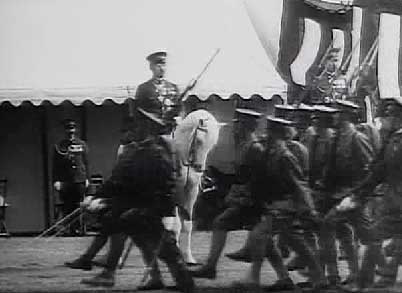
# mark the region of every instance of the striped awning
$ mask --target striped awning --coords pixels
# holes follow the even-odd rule
[[[74,105],[81,105],[84,103],[91,103],[97,105],[101,105],[108,101],[118,104],[122,104],[130,99],[134,99],[136,88],[135,86],[118,86],[114,87],[63,88],[45,89],[0,89],[0,105],[11,105],[16,107],[28,103],[37,106],[49,103],[56,106],[66,102],[70,102]],[[259,89],[251,88],[245,88],[240,91],[233,92],[227,89],[212,88],[208,90],[200,90],[190,94],[195,96],[204,101],[212,97],[218,97],[221,99],[229,99],[235,97],[240,97],[247,100],[257,96],[265,100],[270,100],[273,95],[279,95],[286,100],[286,88],[274,88],[268,87]]]

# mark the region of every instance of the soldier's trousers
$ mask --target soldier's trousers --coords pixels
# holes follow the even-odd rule
[[[115,223],[117,225],[111,235],[111,244],[110,251],[107,258],[107,268],[110,270],[115,270],[117,266],[120,256],[124,248],[124,243],[126,238],[124,234],[129,235],[138,248],[142,251],[145,264],[151,266],[150,273],[160,275],[157,260],[158,258],[166,263],[173,277],[176,281],[179,287],[188,288],[194,286],[192,278],[186,266],[181,252],[178,248],[174,232],[166,230],[163,225],[160,217],[136,209],[132,209],[123,213]]]
[[[77,183],[63,182],[62,188],[60,191],[60,197],[63,202],[63,218],[69,214],[79,207],[80,202],[83,200],[85,193],[85,183]],[[73,231],[79,229],[80,222],[72,224],[70,228],[72,232]]]
[[[351,211],[343,212],[336,211],[335,207],[328,212],[320,231],[320,255],[322,263],[327,266],[329,276],[338,276],[337,261],[336,236],[341,241],[344,248],[351,273],[357,277],[357,273],[359,272],[357,250],[354,244],[353,234],[350,229],[351,226],[354,232],[363,245],[371,244],[375,238],[375,235],[372,230],[373,222],[369,210],[366,206],[362,206]]]
[[[312,274],[313,281],[320,281],[323,277],[323,273],[318,259],[315,255],[314,250],[309,246],[304,237],[303,230],[299,227],[295,226],[293,215],[269,213],[264,217],[266,218],[265,223],[263,221],[255,227],[254,232],[261,230],[260,233],[267,233],[270,235],[268,243],[266,256],[276,271],[280,270],[283,265],[283,261],[279,251],[274,244],[272,236],[275,234],[279,234],[286,242],[297,254],[302,255],[307,266]]]

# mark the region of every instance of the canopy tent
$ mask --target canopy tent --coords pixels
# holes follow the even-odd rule
[[[35,1],[13,0],[1,0],[0,5],[0,36],[2,43],[0,50],[0,103],[6,101],[17,105],[26,100],[39,104],[46,100],[57,104],[68,98],[76,105],[85,100],[90,100],[97,104],[106,99],[111,99],[119,103],[134,94],[136,86],[151,76],[145,58],[149,53],[162,48],[169,52],[169,67],[168,78],[183,87],[200,72],[217,48],[222,49],[192,92],[203,99],[213,94],[226,98],[235,93],[245,98],[255,94],[268,98],[275,93],[283,94],[287,87],[266,55],[256,35],[241,1],[225,0],[170,0],[116,0],[43,0]]]

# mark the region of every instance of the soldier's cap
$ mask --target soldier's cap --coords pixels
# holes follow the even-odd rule
[[[337,53],[341,51],[341,48],[337,47],[333,47],[329,49],[329,53]]]
[[[155,64],[165,64],[166,62],[167,56],[167,52],[165,51],[157,51],[147,56],[146,58],[150,63]]]
[[[334,114],[339,112],[339,110],[335,108],[322,105],[316,105],[314,106],[313,107],[313,113],[311,118],[313,119],[318,118],[323,118],[330,117]]]
[[[76,128],[77,125],[75,120],[70,118],[69,118],[62,120],[62,125],[63,125],[65,129],[69,129]]]
[[[160,118],[158,117],[159,115],[155,113],[149,112],[141,108],[137,108],[137,111],[143,115],[146,118],[158,125],[162,127],[166,126],[165,122]]]
[[[286,127],[291,126],[293,125],[293,121],[281,118],[275,117],[271,115],[267,115],[269,116],[266,116],[267,124],[269,127],[272,126],[279,126]]]
[[[402,107],[402,97],[400,96],[396,96],[398,97],[388,97],[383,99],[390,101],[391,101],[396,103],[397,105]]]
[[[334,104],[332,105],[340,111],[343,112],[355,112],[360,108],[359,105],[358,105],[353,102],[345,100],[336,100]]]
[[[294,121],[298,126],[307,125],[310,123],[311,117],[314,111],[314,108],[311,106],[301,103],[301,104],[295,107],[293,118]]]
[[[235,111],[235,113],[237,117],[232,120],[234,122],[238,122],[238,121],[246,119],[257,120],[262,116],[262,113],[260,113],[251,109],[243,108],[236,108]]]

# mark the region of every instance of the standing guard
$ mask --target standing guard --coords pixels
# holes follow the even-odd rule
[[[54,145],[53,166],[53,177],[54,187],[59,193],[60,197],[63,202],[63,216],[66,216],[79,207],[79,203],[83,200],[88,182],[88,148],[86,143],[77,136],[77,127],[76,122],[72,119],[67,119],[62,122],[65,130],[65,138],[58,143]],[[76,235],[80,234],[84,231],[79,231],[79,223],[70,226],[70,235]]]

